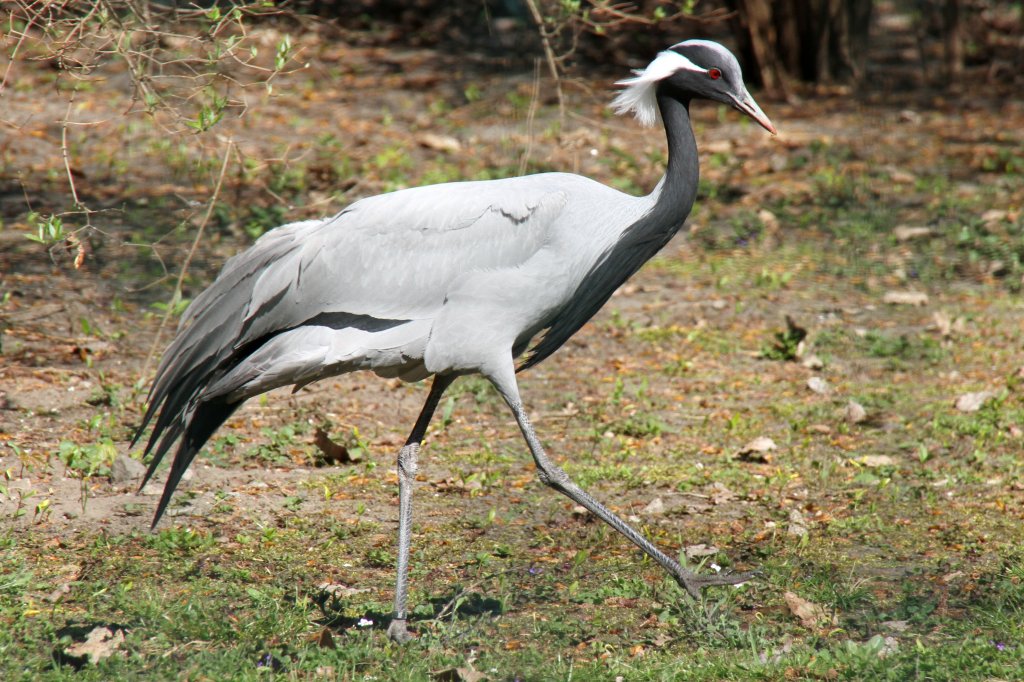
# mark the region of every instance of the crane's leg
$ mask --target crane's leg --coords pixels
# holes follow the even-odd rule
[[[699,598],[702,588],[708,586],[737,584],[753,578],[757,572],[731,573],[722,573],[711,575],[700,575],[686,569],[675,560],[664,553],[632,527],[571,480],[565,471],[552,462],[544,450],[521,403],[513,368],[509,362],[509,367],[498,373],[487,375],[511,409],[516,419],[536,463],[540,480],[545,484],[562,493],[607,523],[635,544],[664,568],[693,598]]]
[[[437,375],[433,380],[427,399],[405,444],[401,449],[397,458],[397,469],[399,488],[399,522],[397,571],[394,612],[392,620],[387,631],[389,638],[399,643],[407,642],[411,637],[407,629],[407,616],[406,611],[412,516],[412,492],[418,467],[417,460],[419,449],[430,421],[445,390],[454,380],[455,376]]]

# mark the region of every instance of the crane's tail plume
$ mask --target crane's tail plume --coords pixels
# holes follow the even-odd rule
[[[170,469],[151,527],[155,527],[165,511],[176,488],[185,472],[201,448],[212,435],[234,412],[242,402],[229,402],[223,398],[215,398],[198,405],[193,412],[183,417],[185,424],[177,423],[164,435],[159,447],[154,453],[143,481],[142,487],[148,482],[169,447],[182,431],[184,432]]]

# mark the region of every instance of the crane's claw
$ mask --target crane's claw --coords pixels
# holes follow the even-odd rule
[[[404,644],[413,639],[413,635],[407,630],[407,622],[405,618],[394,618],[391,622],[387,630],[388,638],[399,644]]]
[[[707,575],[699,575],[685,570],[677,577],[678,583],[695,599],[699,599],[703,588],[712,586],[733,585],[739,585],[760,576],[762,571],[756,570],[735,573],[730,571]]]

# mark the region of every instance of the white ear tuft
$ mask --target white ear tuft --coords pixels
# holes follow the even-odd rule
[[[612,106],[617,114],[633,113],[642,126],[649,127],[655,124],[659,117],[656,95],[657,84],[679,70],[683,69],[703,72],[703,69],[675,51],[669,50],[659,53],[646,69],[634,71],[636,76],[618,81],[616,85],[626,86],[612,102]]]

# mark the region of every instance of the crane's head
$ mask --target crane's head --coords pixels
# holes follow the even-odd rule
[[[658,116],[657,92],[661,89],[667,89],[683,99],[702,98],[726,104],[747,115],[771,133],[776,135],[776,129],[745,88],[740,67],[734,55],[720,44],[705,40],[686,40],[658,54],[646,69],[635,71],[636,76],[617,82],[626,88],[614,99],[613,105],[619,114],[632,111],[641,124],[649,126],[654,124]]]

